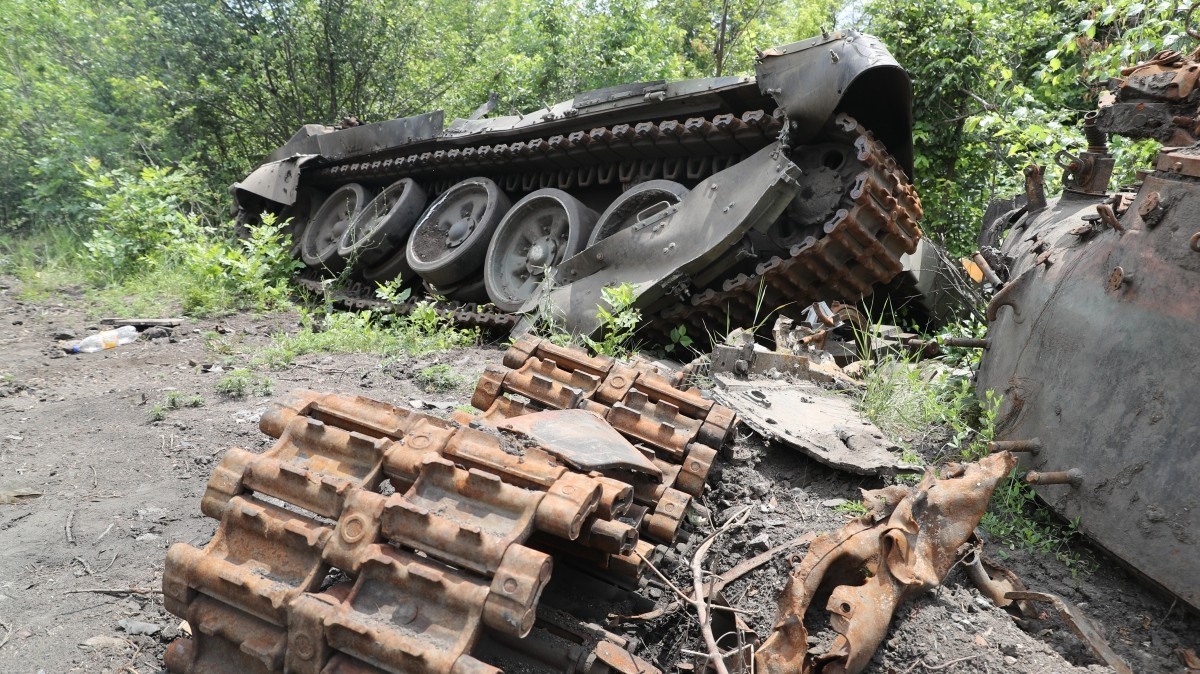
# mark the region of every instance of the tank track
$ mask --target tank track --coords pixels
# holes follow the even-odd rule
[[[861,168],[843,188],[834,215],[815,233],[788,247],[778,247],[774,254],[745,271],[707,283],[705,289],[675,298],[676,302],[647,312],[639,336],[666,341],[673,327],[684,325],[690,335],[717,334],[728,326],[747,326],[762,321],[761,311],[790,306],[797,311],[815,301],[826,299],[856,300],[870,294],[875,285],[888,282],[902,271],[901,255],[913,253],[922,234],[918,223],[923,213],[920,200],[901,168],[874,135],[848,115],[838,114],[831,127],[830,140],[848,145]],[[495,167],[522,157],[531,165],[571,157],[571,152],[583,147],[598,156],[645,152],[648,145],[660,149],[663,137],[672,139],[669,148],[728,150],[731,146],[748,151],[780,130],[779,117],[759,110],[738,117],[727,115],[676,122],[628,124],[509,145],[434,152],[400,158],[322,168],[316,172],[324,179],[398,178],[419,171],[453,170],[455,174]],[[682,170],[690,180],[702,178],[741,160],[745,154],[720,156],[624,159],[598,167],[590,165],[522,173],[519,162],[505,178],[505,188],[516,190],[554,186],[563,189],[599,184],[677,177]],[[435,305],[441,315],[457,323],[497,331],[510,330],[518,318],[485,304],[439,301]],[[408,312],[412,303],[393,305],[375,299],[371,286],[354,281],[333,293],[335,301],[349,308]],[[309,268],[296,281],[314,292],[321,292],[320,274]],[[743,243],[750,252],[763,247],[763,236]],[[437,186],[443,191],[454,179],[441,178]],[[805,145],[791,150],[795,155],[806,151]]]
[[[785,255],[776,255],[757,265],[753,273],[742,273],[721,283],[720,290],[709,288],[661,312],[657,321],[648,322],[639,334],[669,340],[670,329],[683,324],[691,335],[722,334],[726,327],[753,326],[764,319],[760,312],[790,305],[797,310],[824,299],[854,300],[869,295],[876,284],[889,282],[902,271],[901,255],[914,253],[922,232],[918,224],[923,212],[919,198],[899,165],[876,139],[852,118],[841,113],[835,120],[836,127],[855,150],[857,159],[864,167],[842,200],[835,215],[822,228],[823,236],[809,236],[791,247]]]
[[[343,183],[363,180],[387,181],[410,177],[428,180],[430,198],[445,191],[458,179],[475,175],[497,175],[501,188],[510,193],[553,187],[564,190],[641,182],[650,179],[699,180],[737,163],[773,141],[783,127],[784,118],[781,111],[750,110],[741,115],[723,114],[715,116],[618,125],[510,143],[437,151],[316,168],[313,178],[318,182]]]
[[[690,500],[701,494],[718,452],[736,426],[735,413],[678,387],[680,380],[643,363],[622,363],[527,338],[508,349],[501,366],[487,368],[471,400],[481,415],[458,413],[449,421],[365,398],[296,390],[275,403],[259,427],[278,441],[262,455],[231,448],[213,473],[200,507],[221,525],[203,550],[178,542],[168,552],[163,584],[166,609],[190,622],[194,636],[173,641],[165,660],[171,672],[366,672],[495,673],[517,653],[524,665],[572,672],[650,674],[660,671],[632,653],[626,640],[557,607],[570,605],[568,591],[543,594],[555,566],[564,573],[580,570],[610,587],[636,589],[645,563],[679,535]],[[617,430],[657,468],[657,474],[594,468],[575,446],[597,435],[556,419],[553,432],[577,438],[547,441],[535,431],[544,414],[576,414]],[[497,426],[511,426],[517,434],[498,432]]]

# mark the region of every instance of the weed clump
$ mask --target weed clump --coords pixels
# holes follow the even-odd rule
[[[477,344],[480,338],[479,330],[457,328],[439,314],[431,301],[415,303],[409,314],[403,316],[369,310],[354,312],[332,312],[321,315],[310,312],[302,312],[302,329],[294,334],[275,334],[271,344],[254,358],[253,364],[279,368],[289,365],[299,356],[319,352],[376,354],[386,359],[406,355],[417,356]]]
[[[464,379],[447,364],[435,364],[417,371],[416,380],[425,392],[444,392],[454,390],[463,384]]]
[[[262,396],[270,395],[273,390],[272,383],[269,378],[256,375],[248,369],[241,368],[233,370],[218,380],[215,386],[216,391],[222,395],[231,398],[244,398],[250,391]]]

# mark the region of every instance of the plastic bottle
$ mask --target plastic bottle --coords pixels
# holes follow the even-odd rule
[[[107,330],[90,336],[82,340],[72,348],[73,353],[91,353],[130,343],[136,340],[138,336],[137,327],[129,325],[125,325],[113,330]]]

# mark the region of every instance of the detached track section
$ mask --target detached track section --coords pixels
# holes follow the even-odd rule
[[[594,673],[659,671],[626,650],[626,640],[557,610],[537,611],[556,556],[617,587],[635,588],[645,560],[656,558],[655,542],[669,545],[678,533],[691,498],[701,493],[718,451],[731,435],[736,415],[643,363],[627,364],[534,340],[521,340],[504,356],[505,367],[488,368],[472,400],[485,413],[448,421],[366,398],[296,390],[274,404],[259,426],[278,441],[263,455],[232,448],[215,470],[201,503],[203,513],[221,522],[211,542],[202,550],[180,542],[168,551],[163,587],[167,610],[191,623],[194,637],[177,639],[167,650],[166,665],[175,673],[344,673],[413,672],[472,674],[500,672],[480,642],[499,643],[543,668]],[[495,425],[539,420],[537,412],[550,409],[589,410],[635,445],[634,462],[653,462],[652,473],[572,469],[575,447],[542,445],[528,438],[497,432]],[[379,493],[387,480],[396,492]]]

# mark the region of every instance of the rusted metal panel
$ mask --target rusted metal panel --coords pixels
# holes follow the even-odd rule
[[[1199,609],[1200,590],[1193,580],[1200,572],[1200,562],[1193,553],[1200,536],[1200,503],[1195,495],[1196,476],[1200,475],[1200,422],[1193,405],[1200,393],[1196,378],[1180,373],[1179,364],[1200,360],[1200,302],[1196,301],[1200,281],[1199,190],[1200,165],[1189,148],[1165,148],[1132,197],[1129,193],[1089,195],[1068,192],[1045,203],[1012,212],[985,230],[991,237],[1008,228],[1001,250],[1009,270],[988,308],[988,347],[982,358],[977,388],[981,396],[990,390],[1002,397],[997,426],[998,445],[1023,448],[1021,463],[1042,499],[1067,519],[1079,518],[1080,530],[1136,570]],[[1180,91],[1192,90],[1200,62],[1166,51],[1151,62],[1132,67],[1110,82],[1111,99],[1102,102],[1096,127],[1085,126],[1090,151],[1103,145],[1103,130],[1134,137],[1192,136],[1192,121],[1181,119],[1164,132],[1154,106],[1181,105]],[[1041,172],[1026,171],[1036,183]]]

